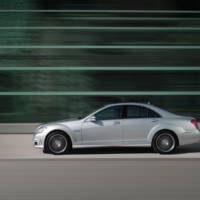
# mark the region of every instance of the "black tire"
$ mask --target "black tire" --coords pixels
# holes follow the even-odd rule
[[[60,131],[55,131],[51,133],[47,136],[45,143],[45,147],[43,151],[49,153],[55,154],[56,155],[65,154],[70,152],[72,148],[72,144],[70,138],[64,132]]]
[[[154,152],[162,154],[169,154],[175,152],[177,145],[177,141],[175,136],[169,131],[164,131],[160,133],[155,136],[153,140],[152,145]]]

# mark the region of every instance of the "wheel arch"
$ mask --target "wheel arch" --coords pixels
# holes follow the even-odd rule
[[[61,129],[54,129],[56,130],[52,130],[45,136],[44,141],[44,149],[46,149],[47,141],[48,136],[53,133],[56,132],[61,132],[66,135],[67,138],[69,139],[71,147],[72,148],[73,143],[72,136],[71,138],[70,134],[67,134],[69,133]]]
[[[167,129],[162,129],[158,131],[153,135],[151,142],[151,146],[153,146],[153,143],[156,137],[162,133],[167,132],[171,133],[174,137],[176,142],[176,145],[179,146],[179,139],[177,135],[173,130]]]

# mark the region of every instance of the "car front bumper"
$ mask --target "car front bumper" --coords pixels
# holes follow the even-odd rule
[[[39,134],[35,133],[33,137],[33,146],[36,148],[43,148],[44,146],[44,138],[42,134]]]

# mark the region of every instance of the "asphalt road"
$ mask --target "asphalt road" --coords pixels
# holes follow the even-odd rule
[[[154,160],[123,159],[109,159],[89,160],[84,160],[18,160],[0,161],[0,199],[5,200],[33,200],[37,199],[48,200],[86,200],[91,199],[100,200],[104,199],[115,200],[145,199],[152,200],[158,199],[167,200],[189,200],[198,200],[200,197],[200,160],[162,160],[158,159]]]
[[[118,200],[134,199],[163,200],[167,199],[182,200],[196,200],[200,199],[200,145],[198,144],[182,148],[176,154],[167,156],[152,153],[149,149],[143,148],[114,148],[74,150],[70,155],[57,156],[44,154],[39,150],[33,148],[31,141],[32,135],[0,135],[0,200],[30,200],[34,199],[51,200],[84,200],[88,199],[103,200],[101,199]]]

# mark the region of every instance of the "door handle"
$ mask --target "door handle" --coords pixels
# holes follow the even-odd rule
[[[116,121],[115,120],[114,125],[120,124],[120,121]]]

